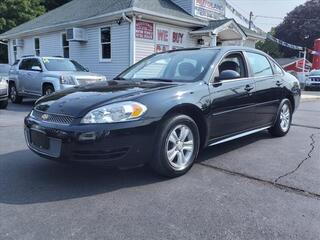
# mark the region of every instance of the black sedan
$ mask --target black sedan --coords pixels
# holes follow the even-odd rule
[[[193,165],[201,149],[268,129],[271,135],[278,137],[286,135],[290,128],[293,113],[299,105],[301,93],[299,83],[294,77],[287,73],[269,56],[254,49],[235,47],[188,49],[171,51],[153,55],[139,62],[126,70],[113,80],[105,83],[77,87],[44,97],[37,101],[33,110],[25,119],[25,135],[29,148],[43,157],[64,162],[81,162],[126,168],[148,164],[160,174],[171,177],[179,176],[187,172]]]

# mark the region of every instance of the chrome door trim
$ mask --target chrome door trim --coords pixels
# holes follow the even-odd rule
[[[267,126],[269,127],[265,127],[249,131],[233,136],[219,141],[211,144],[210,143],[209,147],[212,146],[213,146],[227,142],[240,138],[250,135],[251,135],[258,132],[268,129],[273,126]]]

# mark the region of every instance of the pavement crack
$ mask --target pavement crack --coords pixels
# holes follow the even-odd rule
[[[315,134],[311,134],[313,135],[310,135],[311,142],[310,145],[310,149],[308,153],[307,152],[307,157],[302,160],[298,165],[296,168],[291,171],[290,171],[285,174],[278,177],[274,182],[276,184],[282,179],[288,176],[293,174],[297,171],[298,171],[301,166],[309,159],[312,157],[312,154],[315,149],[315,144],[316,142],[314,136],[315,138]]]
[[[196,163],[199,165],[227,174],[242,177],[251,180],[263,183],[264,184],[270,185],[279,189],[284,190],[307,197],[316,198],[314,199],[320,200],[320,194],[318,193],[308,191],[292,186],[290,186],[272,181],[273,180],[268,180],[249,175],[226,169],[214,166],[204,163]]]
[[[320,127],[306,125],[298,124],[292,124],[292,126],[297,127],[307,128],[311,129],[315,129],[320,130]]]

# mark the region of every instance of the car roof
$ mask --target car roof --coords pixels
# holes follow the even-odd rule
[[[238,46],[218,46],[216,47],[211,47],[193,48],[186,48],[173,50],[167,51],[170,52],[188,51],[193,51],[197,50],[202,51],[214,50],[218,50],[223,53],[226,53],[230,51],[244,51],[253,52],[267,56],[269,55],[264,52],[254,48]]]
[[[65,58],[57,56],[47,56],[49,57],[45,56],[43,56],[39,57],[41,56],[29,55],[25,55],[27,56],[22,56],[20,59],[20,60],[25,59],[33,58],[42,59],[67,59],[69,58]]]

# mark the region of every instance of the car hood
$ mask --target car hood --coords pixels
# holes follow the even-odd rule
[[[136,98],[147,94],[151,94],[156,91],[160,91],[168,88],[172,88],[179,85],[178,84],[153,82],[114,81],[110,81],[82,86],[78,86],[64,91],[55,93],[49,96],[44,97],[38,100],[35,107],[36,110],[52,114],[59,114],[77,117],[82,117],[89,111],[103,105],[121,101],[132,100]]]
[[[95,73],[90,72],[76,71],[50,71],[49,73],[53,75],[61,76],[62,75],[68,76],[81,77],[102,77],[103,75]]]

